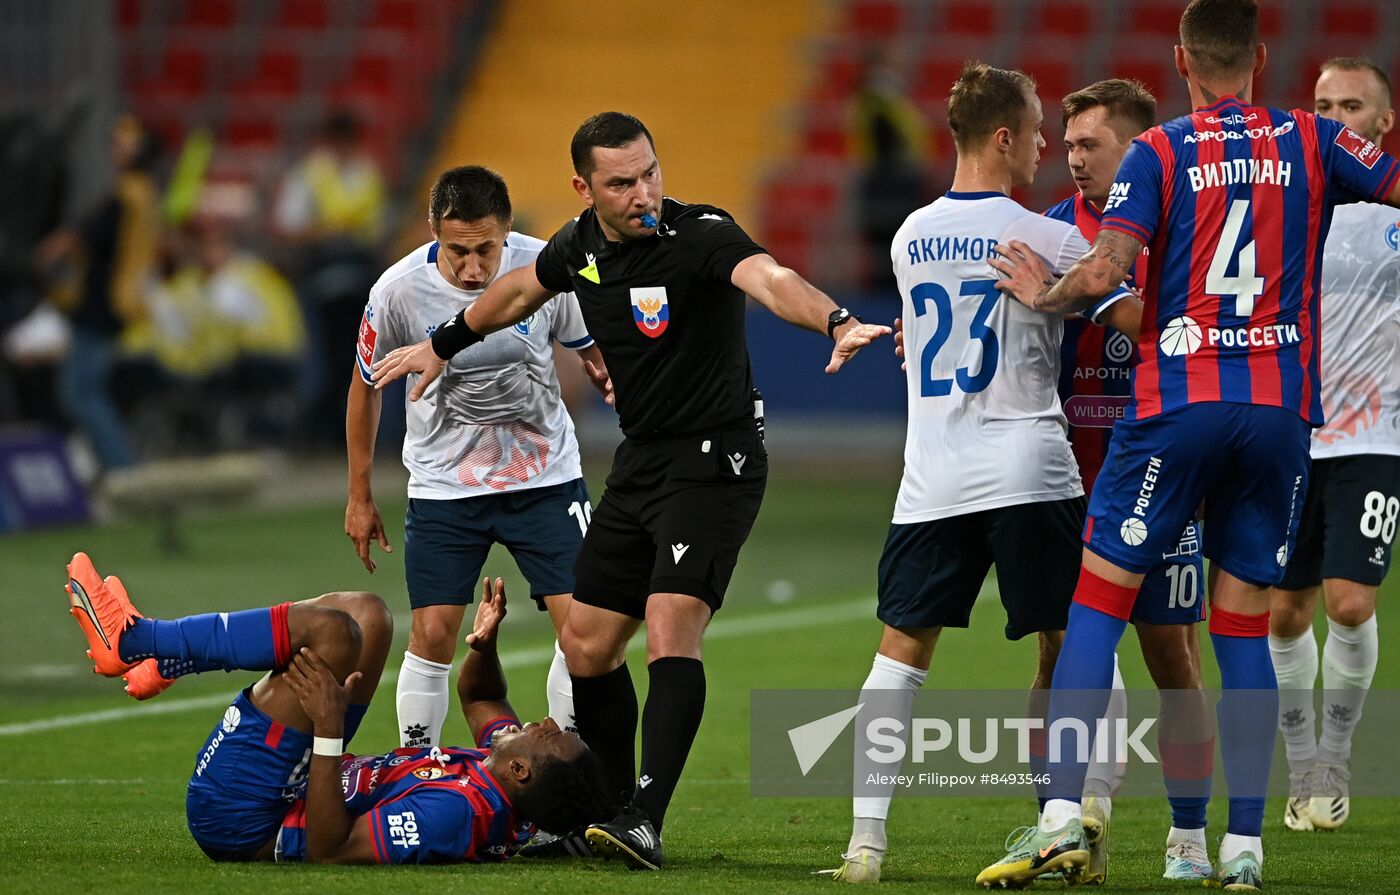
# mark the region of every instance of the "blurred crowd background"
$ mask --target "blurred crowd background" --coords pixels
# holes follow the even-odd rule
[[[1017,199],[1044,208],[1072,191],[1060,147],[1059,98],[1101,77],[1138,77],[1157,94],[1164,118],[1187,110],[1170,62],[1182,2],[1162,0],[706,0],[692,3],[548,0],[0,0],[0,529],[69,520],[87,513],[85,496],[113,473],[164,461],[253,449],[295,455],[343,456],[344,403],[359,318],[368,289],[386,266],[426,239],[426,186],[445,167],[478,162],[500,170],[512,190],[518,230],[545,238],[577,211],[566,145],[579,120],[609,107],[633,112],[652,128],[670,195],[724,206],[783,262],[872,319],[890,320],[899,308],[888,267],[889,240],[905,216],[947,187],[953,159],[942,103],[965,58],[1031,72],[1041,86],[1047,144],[1036,184]],[[822,375],[826,344],[755,312],[749,340],[772,426],[861,414],[872,423],[898,424],[906,399],[896,363],[885,351],[829,381]],[[1366,55],[1400,77],[1400,4],[1378,0],[1264,0],[1263,35],[1271,56],[1257,98],[1272,105],[1308,107],[1318,63],[1331,55]],[[573,397],[579,419],[608,429],[610,412],[581,388]],[[391,456],[403,424],[398,393],[386,403],[381,442]]]

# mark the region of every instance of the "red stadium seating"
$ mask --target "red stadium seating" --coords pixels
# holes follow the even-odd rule
[[[301,58],[292,52],[268,51],[259,57],[252,76],[249,80],[232,88],[234,94],[241,97],[250,96],[272,98],[292,97],[299,92],[301,81]]]
[[[970,35],[989,37],[995,35],[999,26],[999,13],[997,4],[983,0],[954,0],[946,4],[941,26],[945,33],[956,35]]]
[[[1085,4],[1071,0],[1047,0],[1037,8],[1033,23],[1033,32],[1039,35],[1051,35],[1067,37],[1085,37],[1093,33],[1093,19],[1089,8]]]
[[[858,0],[847,7],[844,30],[850,35],[865,39],[890,37],[898,32],[903,25],[904,11],[903,4],[886,0]]]
[[[1130,30],[1138,35],[1169,36],[1174,38],[1179,35],[1179,25],[1184,5],[1179,2],[1168,3],[1161,0],[1139,0],[1132,10],[1130,21]]]
[[[323,29],[328,26],[330,18],[329,0],[282,0],[275,24],[282,28]]]
[[[238,7],[234,0],[188,0],[182,24],[195,27],[222,29],[232,27],[237,19]]]
[[[1086,85],[1076,82],[1073,67],[1068,61],[1058,58],[1048,56],[1044,57],[1027,57],[1020,67],[1035,79],[1038,87],[1037,92],[1042,101],[1046,123],[1058,121],[1058,105],[1065,95]]]
[[[1322,27],[1323,39],[1365,40],[1369,41],[1380,32],[1380,16],[1378,8],[1373,4],[1338,4],[1328,3],[1323,6]],[[1345,55],[1339,47],[1335,55]]]

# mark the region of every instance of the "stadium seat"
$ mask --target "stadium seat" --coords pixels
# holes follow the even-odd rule
[[[1352,41],[1362,41],[1368,44],[1374,41],[1380,35],[1380,12],[1375,4],[1338,4],[1328,3],[1323,6],[1322,29],[1323,40],[1342,39]],[[1358,48],[1348,47],[1346,51],[1349,55]],[[1342,54],[1340,50],[1333,55]]]
[[[1081,38],[1093,33],[1092,20],[1089,8],[1085,4],[1071,0],[1047,0],[1037,8],[1033,23],[1034,34]]]
[[[145,95],[158,95],[163,98],[174,97],[189,97],[201,95],[207,91],[209,83],[209,56],[203,51],[174,48],[165,53],[156,77],[136,85],[135,93]]]
[[[143,20],[142,0],[117,0],[114,6],[114,20],[118,28],[123,31],[131,31],[140,25]]]
[[[326,29],[330,19],[329,0],[282,0],[275,23],[279,28],[292,28],[312,30]]]
[[[1064,59],[1048,55],[1041,57],[1028,57],[1020,64],[1021,68],[1036,80],[1038,93],[1044,107],[1044,114],[1047,122],[1056,120],[1058,116],[1056,108],[1065,95],[1085,85],[1076,82],[1072,65]]]
[[[846,7],[844,32],[850,36],[863,39],[888,38],[898,33],[904,23],[904,5],[890,0],[858,0]]]
[[[252,146],[269,146],[279,143],[283,138],[279,122],[273,116],[255,116],[232,118],[225,122],[222,131],[223,139],[231,146],[241,148]]]
[[[1140,80],[1158,99],[1159,103],[1173,95],[1173,91],[1178,89],[1177,75],[1164,53],[1158,53],[1147,55],[1125,51],[1119,53],[1112,61],[1108,69],[1112,77]]]
[[[246,81],[234,87],[232,93],[241,98],[254,97],[284,98],[296,95],[300,89],[301,79],[301,58],[295,54],[276,51],[269,51],[262,54],[258,59],[251,77]]]
[[[181,23],[187,26],[203,28],[225,29],[233,26],[238,16],[238,4],[233,0],[189,0],[185,6],[185,14]]]
[[[942,22],[942,28],[945,33],[957,35],[972,35],[984,37],[991,37],[996,33],[999,25],[998,5],[983,0],[954,0],[946,5]]]
[[[964,64],[961,57],[941,57],[936,56],[927,59],[918,66],[911,87],[914,97],[926,103],[941,103],[946,100],[953,84],[960,75]]]
[[[1141,0],[1133,8],[1130,19],[1130,31],[1138,35],[1161,36],[1169,36],[1174,38],[1179,35],[1179,28],[1183,5],[1179,2],[1168,3],[1161,0]]]

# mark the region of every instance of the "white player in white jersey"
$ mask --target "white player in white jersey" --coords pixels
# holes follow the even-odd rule
[[[907,733],[914,694],[924,683],[941,628],[965,626],[989,568],[996,565],[1009,640],[1037,634],[1041,652],[1035,687],[1048,689],[1078,573],[1084,494],[1057,391],[1063,321],[1057,316],[1037,313],[1001,296],[987,262],[996,244],[1019,238],[1034,248],[1057,271],[1066,270],[1090,248],[1076,227],[1028,211],[1009,198],[1011,189],[1032,183],[1042,147],[1042,111],[1033,80],[1018,72],[970,64],[953,87],[947,110],[959,157],[951,192],[910,216],[896,236],[890,252],[903,303],[909,417],[903,478],[879,569],[878,617],[884,624],[882,639],[862,692],[857,737],[853,834],[835,879],[856,882],[877,881],[887,845],[885,826],[893,786],[868,786],[868,769],[896,775],[893,766],[870,767],[861,733],[870,717],[902,718]],[[1137,304],[1124,289],[1095,309],[1096,315],[1117,317],[1116,307]]]
[[[1325,425],[1312,434],[1312,464],[1296,547],[1282,581],[1271,597],[1270,646],[1280,691],[1280,725],[1290,769],[1290,795],[1285,808],[1285,825],[1292,830],[1335,829],[1346,821],[1350,808],[1348,787],[1351,740],[1377,665],[1378,639],[1375,615],[1378,588],[1388,570],[1400,512],[1400,213],[1385,205],[1355,204],[1337,207],[1323,251],[1321,310],[1322,316],[1321,375]],[[1394,124],[1389,80],[1383,71],[1363,58],[1338,58],[1325,62],[1315,88],[1316,114],[1339,120],[1377,144]],[[1320,592],[1329,630],[1321,657],[1324,712],[1319,739],[1313,704],[1320,657],[1312,629]]]
[[[602,357],[585,328],[575,297],[562,295],[531,317],[459,354],[419,400],[406,402],[407,428],[401,457],[410,474],[405,529],[405,566],[413,624],[396,688],[401,745],[419,747],[438,744],[448,709],[448,677],[466,604],[470,604],[492,543],[505,545],[530,583],[532,596],[560,629],[573,591],[573,564],[591,513],[573,424],[563,403],[554,364],[553,340],[580,353],[595,384],[607,395],[608,383]],[[399,346],[415,344],[476,299],[498,274],[534,263],[544,241],[511,231],[511,208],[505,181],[488,169],[470,165],[445,171],[430,192],[429,221],[434,241],[416,249],[386,271],[372,288],[361,325],[346,420],[350,483],[345,528],[368,572],[375,571],[370,542],[391,551],[371,487],[371,470],[382,397],[371,381],[372,364]],[[548,678],[549,714],[566,727],[573,715],[571,682],[558,645]]]

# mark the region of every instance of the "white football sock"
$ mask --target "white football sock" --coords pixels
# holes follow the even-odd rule
[[[1225,864],[1234,859],[1245,852],[1251,852],[1258,861],[1261,867],[1264,861],[1264,857],[1261,837],[1240,835],[1227,833],[1222,839],[1219,851],[1219,859],[1221,864]]]
[[[554,649],[554,656],[547,675],[547,696],[548,714],[561,728],[576,730],[571,679],[562,649],[556,639]]]
[[[1111,795],[1121,781],[1126,768],[1125,757],[1115,754],[1117,720],[1126,718],[1126,692],[1116,653],[1114,657],[1113,687],[1105,713],[1105,733],[1109,741],[1101,745],[1096,739],[1091,755],[1091,760],[1087,768],[1083,794],[1102,798]],[[1106,757],[1103,761],[1098,758],[1101,753]]]
[[[1174,827],[1170,828],[1166,844],[1168,849],[1180,844],[1195,844],[1204,849],[1207,844],[1204,828],[1192,829],[1182,829]]]
[[[1378,661],[1378,635],[1375,615],[1360,625],[1350,628],[1328,618],[1329,632],[1323,648],[1322,667],[1324,691],[1321,735],[1318,747],[1318,757],[1324,760],[1342,762],[1349,760],[1353,732],[1360,718]]]
[[[855,759],[855,785],[862,794],[853,798],[853,834],[847,854],[861,847],[883,852],[886,846],[884,823],[887,818],[894,786],[875,788],[865,782],[870,772],[895,775],[900,771],[897,766],[872,762],[865,753],[870,744],[864,740],[865,721],[877,715],[897,719],[903,723],[902,738],[907,745],[914,695],[922,687],[928,672],[876,653],[871,670],[862,688],[861,701],[865,707],[856,718]]]
[[[1044,832],[1054,832],[1062,827],[1071,820],[1082,818],[1082,808],[1080,802],[1053,798],[1047,801],[1040,817],[1040,829]]]
[[[1317,755],[1317,741],[1315,728],[1314,691],[1319,665],[1317,645],[1313,632],[1309,629],[1296,637],[1288,638],[1269,636],[1269,647],[1278,684],[1279,698],[1279,729],[1285,742],[1287,759],[1292,772],[1301,772],[1310,767]]]
[[[397,682],[396,703],[401,746],[423,748],[440,744],[441,730],[449,709],[448,680],[452,665],[433,662],[406,651]]]

